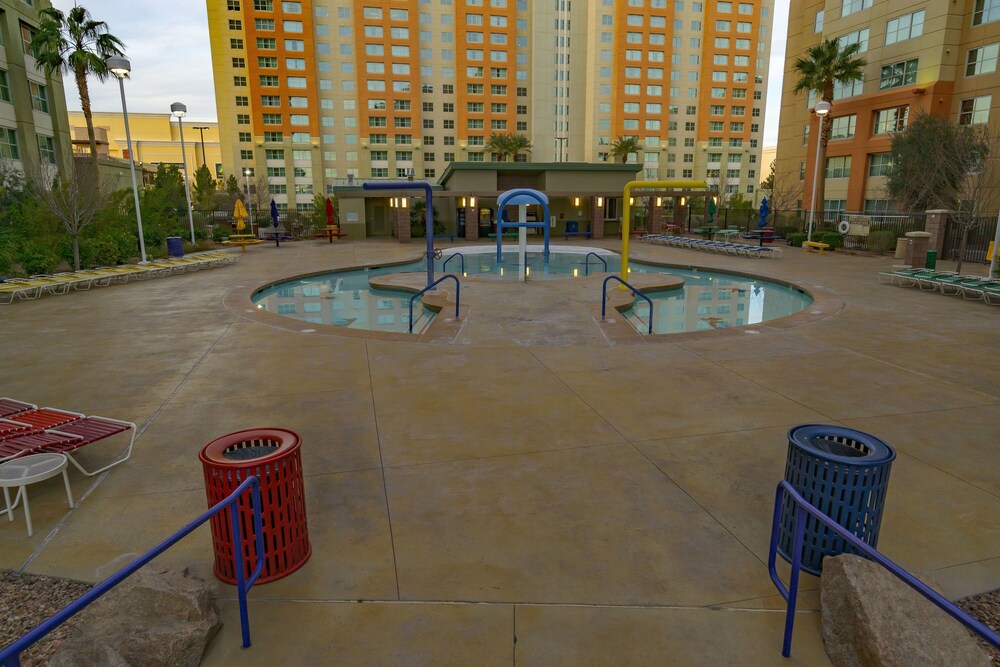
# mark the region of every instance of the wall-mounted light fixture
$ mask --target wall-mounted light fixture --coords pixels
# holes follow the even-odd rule
[[[604,198],[602,197],[597,197],[597,205],[599,206],[603,206],[604,204]]]
[[[474,197],[470,197],[469,204],[470,208],[475,208],[476,206],[476,198]]]
[[[578,207],[580,204],[580,199],[579,197],[575,197],[574,200],[574,206]]]

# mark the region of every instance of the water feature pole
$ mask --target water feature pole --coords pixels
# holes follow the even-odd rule
[[[397,182],[363,183],[363,190],[422,190],[425,194],[426,209],[425,224],[426,250],[427,278],[426,286],[431,286],[434,282],[434,257],[432,189],[430,184],[425,181],[403,181]]]

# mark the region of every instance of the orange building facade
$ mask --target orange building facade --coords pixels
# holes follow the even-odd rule
[[[434,0],[211,0],[208,14],[225,173],[263,175],[280,209],[309,210],[314,198],[348,182],[412,177],[435,181],[451,163],[493,161],[484,147],[492,133],[507,132],[527,136],[532,148],[513,157],[518,162],[597,162],[612,159],[611,146],[619,136],[636,136],[640,148],[627,158],[642,165],[645,179],[707,179],[722,191],[755,200],[766,87],[771,1],[665,0]]]

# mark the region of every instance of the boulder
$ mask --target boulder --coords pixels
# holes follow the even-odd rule
[[[826,653],[835,667],[911,667],[915,665],[990,667],[990,661],[971,635],[962,625],[917,592],[874,562],[849,554],[824,558],[821,580],[822,629]]]
[[[79,614],[79,623],[48,664],[55,667],[80,667],[100,664],[118,667],[197,667],[208,644],[221,627],[218,610],[211,597],[208,584],[184,571],[172,571],[146,566],[120,584]]]

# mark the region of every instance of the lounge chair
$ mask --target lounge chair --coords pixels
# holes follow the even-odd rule
[[[102,417],[81,415],[48,409],[42,409],[74,416],[73,420],[61,423],[57,427],[17,434],[0,440],[0,462],[35,453],[48,452],[65,454],[71,463],[86,476],[95,476],[125,461],[130,457],[138,429],[134,423]],[[123,454],[109,464],[93,471],[88,471],[73,456],[74,450],[124,432],[128,430],[132,431],[129,443]]]
[[[5,397],[0,397],[0,418],[5,418],[37,408],[35,404],[28,403]]]

